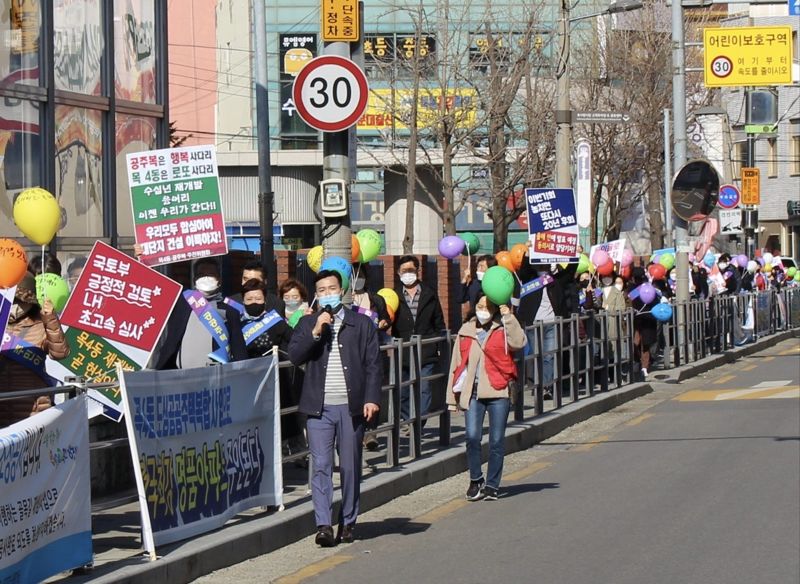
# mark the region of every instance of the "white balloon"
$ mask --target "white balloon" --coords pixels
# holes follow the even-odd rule
[[[759,266],[759,265],[756,261],[752,260],[750,260],[747,265],[747,271],[752,274],[756,272]]]
[[[773,254],[767,252],[762,255],[762,259],[763,258],[765,263],[769,263],[771,264],[774,258]]]

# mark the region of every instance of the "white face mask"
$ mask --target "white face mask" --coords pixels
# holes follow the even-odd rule
[[[204,276],[199,278],[195,282],[195,288],[199,291],[205,294],[213,293],[217,291],[219,287],[219,281],[216,277],[210,276]]]
[[[722,262],[718,264],[720,270],[724,270],[728,267],[728,263],[726,262]]]
[[[619,284],[615,284],[615,287],[621,292],[623,290],[624,286],[625,285],[621,284],[617,283]]]
[[[476,271],[476,277],[478,281],[482,281],[483,278],[485,273],[484,271]]]
[[[416,273],[407,272],[400,275],[400,279],[404,286],[411,286],[417,282],[417,277]]]
[[[608,278],[603,278],[602,281],[603,286],[607,287],[612,285],[614,281]]]
[[[482,325],[488,322],[492,318],[492,314],[490,312],[486,311],[476,311],[476,316],[481,325]]]

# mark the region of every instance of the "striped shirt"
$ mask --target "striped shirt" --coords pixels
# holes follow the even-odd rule
[[[327,366],[324,393],[324,403],[327,405],[348,405],[348,394],[346,381],[340,351],[341,345],[338,339],[344,316],[344,309],[342,309],[333,317],[330,352]]]
[[[420,293],[421,288],[417,284],[414,294],[410,295],[407,288],[403,288],[403,292],[405,300],[413,317],[414,321],[416,321],[418,309]]]

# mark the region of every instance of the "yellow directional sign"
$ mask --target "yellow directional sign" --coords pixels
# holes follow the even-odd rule
[[[792,84],[792,26],[766,26],[764,27],[740,27],[708,28],[704,29],[704,79],[706,87],[739,86],[767,86]]]
[[[330,42],[340,41],[349,42],[359,42],[359,17],[358,0],[321,0],[321,28],[323,41]]]
[[[741,203],[744,205],[760,205],[760,170],[757,168],[742,168],[741,191]]]

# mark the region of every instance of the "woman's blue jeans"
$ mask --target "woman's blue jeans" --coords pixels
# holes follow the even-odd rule
[[[477,399],[473,397],[470,402],[469,408],[465,413],[466,437],[466,449],[470,474],[470,480],[475,481],[479,480],[483,477],[481,461],[481,445],[484,416],[488,411],[489,417],[489,454],[486,487],[498,488],[501,480],[504,458],[504,438],[511,401],[507,398]]]

